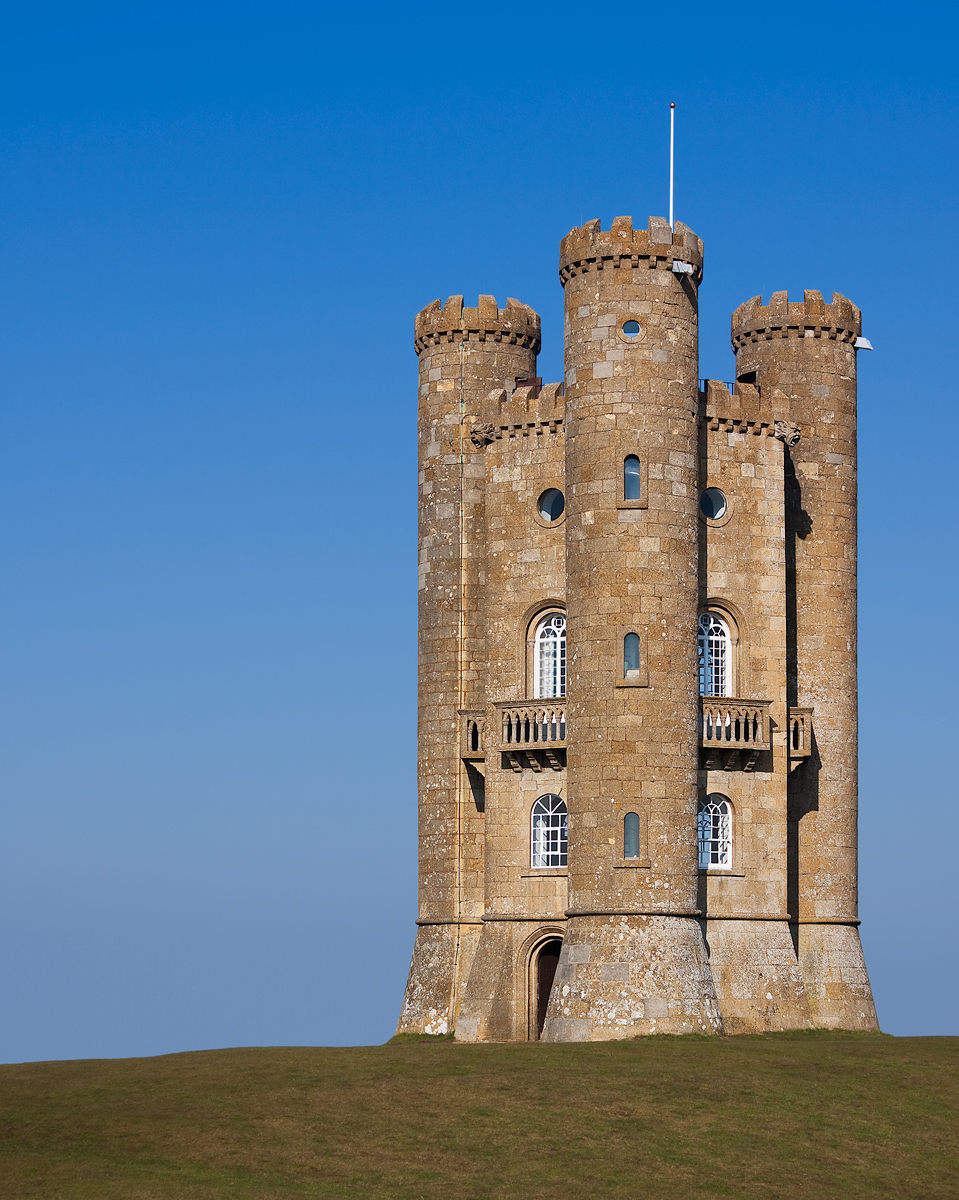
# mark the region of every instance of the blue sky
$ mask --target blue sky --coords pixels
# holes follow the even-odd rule
[[[4,6],[0,62],[0,954],[0,1060],[136,1055],[223,1045],[372,1043],[391,1036],[405,983],[415,919],[415,311],[439,295],[488,293],[530,302],[544,318],[540,375],[561,378],[560,237],[584,219],[667,213],[668,101],[678,102],[676,213],[706,240],[700,374],[730,379],[729,314],[745,298],[786,288],[844,292],[860,305],[875,354],[860,356],[861,918],[881,1025],[892,1034],[959,1034],[955,877],[954,697],[955,502],[957,97],[952,6],[860,4],[840,8],[531,4],[520,8],[196,3]]]

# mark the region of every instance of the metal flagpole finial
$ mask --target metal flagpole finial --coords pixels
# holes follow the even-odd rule
[[[675,102],[670,102],[670,160],[669,183],[669,222],[671,230],[674,229],[674,144]]]

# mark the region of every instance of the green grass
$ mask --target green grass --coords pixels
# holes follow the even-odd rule
[[[0,1066],[0,1195],[5,1200],[36,1198],[152,1200],[162,1198],[379,1197],[439,1200],[485,1200],[492,1197],[794,1198],[901,1197],[918,1200],[959,1196],[959,1039],[815,1033],[730,1038],[658,1037],[618,1043],[554,1045],[461,1045],[445,1039],[397,1041],[382,1047],[245,1049],[190,1053],[147,1059],[76,1061]]]

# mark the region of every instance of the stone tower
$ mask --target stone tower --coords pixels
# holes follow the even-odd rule
[[[736,310],[731,324],[738,379],[749,379],[767,394],[795,431],[785,450],[785,530],[787,549],[787,692],[790,705],[803,706],[815,716],[811,731],[812,762],[789,777],[788,815],[790,836],[795,845],[789,903],[801,969],[815,1022],[828,1027],[873,1028],[875,1021],[868,978],[858,933],[857,884],[857,815],[858,811],[856,566],[857,562],[857,341],[861,334],[860,309],[838,294],[828,305],[818,291],[805,291],[803,303],[789,303],[786,292],[774,293],[767,308],[757,296]]]
[[[477,308],[465,308],[460,296],[426,307],[416,319],[415,345],[419,360],[419,656],[418,749],[420,872],[420,917],[408,998],[426,1032],[447,1032],[471,964],[484,910],[484,834],[482,817],[472,799],[469,760],[463,758],[459,735],[459,713],[484,706],[487,688],[486,620],[485,413],[491,391],[514,379],[533,377],[540,343],[540,319],[529,307],[512,300],[500,311],[492,297],[480,296]]]
[[[655,1032],[740,1032],[809,1027],[876,1028],[856,918],[855,363],[860,314],[848,301],[808,292],[802,304],[748,302],[732,318],[738,380],[731,386],[698,379],[698,293],[703,263],[702,241],[687,227],[651,217],[645,230],[620,217],[606,232],[593,220],[563,239],[560,262],[566,312],[566,380],[546,387],[534,376],[540,320],[527,306],[481,297],[476,309],[435,301],[416,317],[416,347],[420,362],[420,918],[399,1031],[449,1032],[464,1040],[599,1040]]]

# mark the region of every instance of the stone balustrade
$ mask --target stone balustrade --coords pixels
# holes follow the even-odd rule
[[[565,702],[561,697],[549,700],[529,701],[518,703],[501,703],[496,706],[500,713],[501,725],[501,740],[500,749],[505,752],[511,749],[550,745],[554,748],[566,746],[566,723]]]
[[[721,697],[705,697],[701,698],[701,744],[703,748],[766,750],[771,748],[768,712],[770,701],[755,701]]]
[[[770,701],[741,699],[725,697],[703,696],[701,700],[700,729],[700,745],[706,753],[705,768],[730,770],[739,767],[747,772],[753,770],[760,754],[771,750],[771,733],[769,715]]]
[[[496,707],[500,724],[500,741],[499,748],[505,759],[514,770],[529,768],[539,771],[546,767],[557,770],[565,766],[566,744],[566,707],[564,697],[498,703]]]
[[[788,752],[790,760],[803,760],[809,756],[811,752],[812,708],[790,707],[788,711],[787,740]]]
[[[485,710],[472,710],[462,709],[458,711],[460,735],[460,754],[463,759],[482,761],[485,757],[485,749],[486,737],[485,733],[486,717]]]

